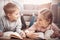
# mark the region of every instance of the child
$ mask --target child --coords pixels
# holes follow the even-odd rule
[[[54,23],[52,23],[52,20],[53,20],[53,15],[52,15],[52,12],[49,9],[44,9],[38,14],[37,20],[35,24],[32,25],[30,28],[29,28],[25,31],[26,32],[26,34],[29,38],[34,38],[35,39],[35,38],[43,38],[43,39],[46,39],[47,37],[52,36],[52,35],[54,33],[55,36],[57,36],[59,34],[59,28]],[[42,37],[44,35],[44,37]],[[45,34],[48,34],[48,35]],[[50,35],[48,36],[48,35]],[[46,36],[46,38],[45,37]],[[57,33],[56,33],[57,32]]]
[[[7,3],[9,4],[5,5],[3,9],[5,13],[5,16],[1,17],[0,20],[0,36],[4,35],[3,34],[3,32],[11,31],[19,33],[20,35],[23,34],[22,36],[25,36],[25,34],[21,29],[22,26],[20,18],[19,9],[16,5],[12,3]]]

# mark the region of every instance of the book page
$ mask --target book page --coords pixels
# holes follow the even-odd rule
[[[22,39],[24,39],[18,34],[20,33],[14,32],[8,31],[10,32],[4,32],[3,37],[9,39],[11,39],[11,37]]]

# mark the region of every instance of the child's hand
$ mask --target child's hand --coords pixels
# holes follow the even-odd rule
[[[2,31],[1,33],[0,31],[0,37],[4,36],[3,35]]]
[[[37,38],[38,34],[36,34],[32,32],[28,31],[30,30],[25,30],[26,35],[30,38]]]
[[[25,30],[26,35],[27,34],[34,33],[34,31],[30,30]]]
[[[20,34],[22,37],[26,37],[24,30],[23,32],[22,30]]]
[[[37,33],[39,38],[44,39],[45,39],[44,34],[43,32],[38,32],[40,33]]]
[[[26,35],[27,34],[32,33],[27,30],[25,30]]]

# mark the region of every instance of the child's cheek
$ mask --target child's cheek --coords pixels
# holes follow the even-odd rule
[[[47,24],[43,21],[42,24],[44,26]]]
[[[13,19],[17,19],[18,17],[15,15],[13,15]]]
[[[45,22],[43,22],[42,26],[45,27],[47,27],[47,23]]]

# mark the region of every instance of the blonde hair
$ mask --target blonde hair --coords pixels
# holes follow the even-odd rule
[[[19,9],[16,5],[12,3],[9,3],[5,5],[3,9],[6,15],[8,13],[12,13],[16,10]]]
[[[43,15],[46,20],[49,21],[50,18],[50,25],[52,23],[53,17],[51,10],[50,10],[46,8],[42,9],[39,13],[38,16]]]

